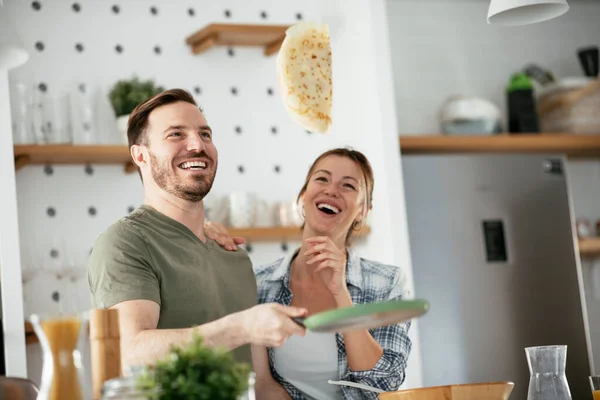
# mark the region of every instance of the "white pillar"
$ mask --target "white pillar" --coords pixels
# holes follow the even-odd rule
[[[2,302],[2,317],[6,365],[6,376],[27,378],[22,288],[17,204],[16,199],[16,188],[9,89],[8,71],[0,69],[0,215],[0,278]]]
[[[410,287],[414,294],[413,278],[405,203],[404,190],[397,124],[393,77],[389,45],[386,5],[385,0],[342,0],[337,3],[337,14],[344,17],[325,19],[329,24],[332,43],[333,93],[332,127],[331,133],[339,140],[365,153],[373,166],[375,177],[373,209],[370,219],[373,230],[360,254],[366,257],[402,268],[408,276]],[[402,388],[413,388],[422,386],[421,361],[418,336],[418,320],[414,320],[410,333],[413,345],[408,363],[407,376]]]

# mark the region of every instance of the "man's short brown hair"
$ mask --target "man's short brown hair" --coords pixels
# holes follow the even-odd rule
[[[148,139],[146,133],[148,125],[148,119],[151,112],[155,109],[161,106],[182,101],[198,106],[193,97],[188,91],[178,88],[166,90],[141,103],[135,107],[128,120],[127,134],[129,147],[139,144],[148,144]]]

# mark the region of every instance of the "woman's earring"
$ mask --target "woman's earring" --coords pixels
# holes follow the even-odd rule
[[[353,225],[354,225],[352,229],[355,231],[360,231],[362,228],[362,219],[360,220],[355,221]]]

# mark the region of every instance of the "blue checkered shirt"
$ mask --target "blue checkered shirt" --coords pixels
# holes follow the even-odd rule
[[[349,370],[343,335],[336,334],[338,354],[338,369],[339,379],[369,385],[387,392],[398,390],[405,378],[405,370],[412,344],[408,334],[411,322],[402,323],[370,330],[373,337],[383,349],[383,355],[372,370],[354,371]],[[406,278],[400,268],[360,258],[352,251],[348,249],[348,258],[346,280],[353,304],[360,304],[406,298],[410,295],[406,287]],[[254,267],[258,285],[258,303],[278,303],[289,306],[293,297],[290,288],[290,266],[299,248],[287,256],[265,266]],[[294,400],[306,400],[307,398],[303,393],[280,376],[274,367],[274,353],[272,348],[267,348],[271,372],[275,380],[283,386]],[[342,400],[377,399],[377,393],[342,385]]]

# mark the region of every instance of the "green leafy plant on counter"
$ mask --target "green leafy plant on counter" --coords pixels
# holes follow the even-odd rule
[[[165,359],[158,362],[147,372],[139,377],[138,387],[146,393],[156,393],[148,397],[153,400],[236,400],[247,391],[250,368],[248,364],[235,362],[231,353],[223,349],[211,348],[204,345],[201,337],[197,334],[190,344],[180,347],[172,347],[169,356]]]
[[[117,117],[124,116],[130,114],[137,105],[151,97],[163,91],[164,88],[155,84],[156,83],[152,80],[141,81],[136,75],[132,79],[120,80],[115,83],[110,90],[109,97]]]

